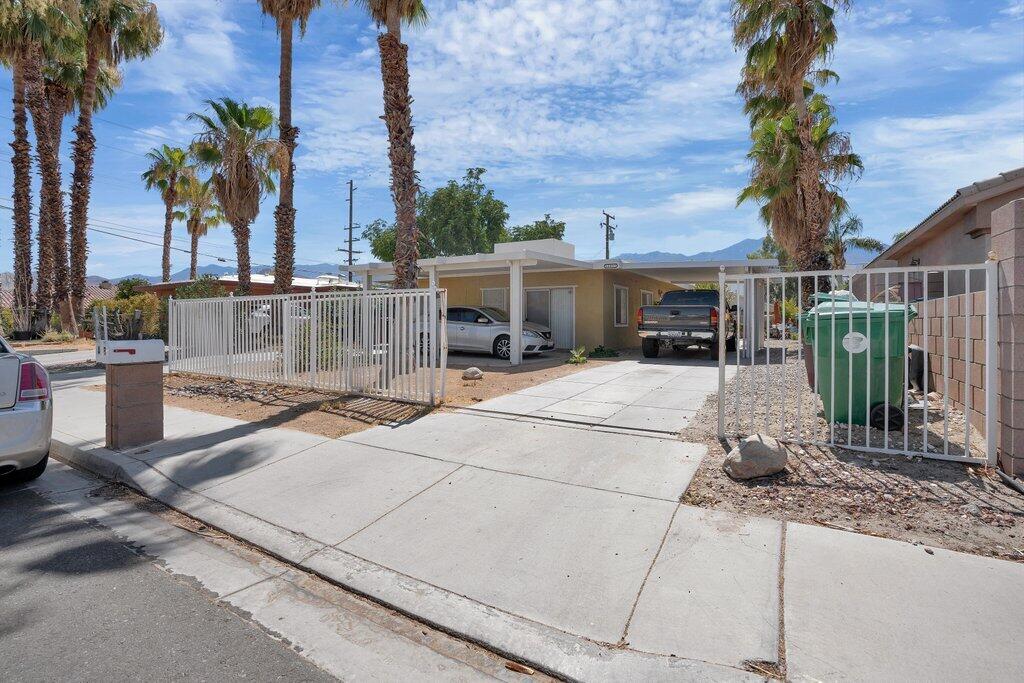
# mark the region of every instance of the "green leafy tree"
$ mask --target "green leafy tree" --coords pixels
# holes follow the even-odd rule
[[[148,280],[138,277],[131,277],[120,280],[117,284],[115,292],[115,299],[128,299],[140,293],[140,289],[150,284]]]
[[[553,220],[550,214],[545,214],[544,218],[525,225],[514,226],[508,230],[508,241],[524,241],[546,239],[563,239],[566,227],[565,222]]]

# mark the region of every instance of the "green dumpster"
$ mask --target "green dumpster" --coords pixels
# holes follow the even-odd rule
[[[916,310],[908,304],[889,302],[887,317],[885,304],[860,301],[852,294],[837,292],[835,296],[829,293],[819,293],[815,300],[817,304],[800,316],[806,352],[814,359],[814,374],[808,368],[811,384],[817,378],[817,392],[823,402],[825,420],[837,423],[870,424],[882,429],[886,421],[886,375],[888,371],[889,429],[903,428],[904,362],[907,351],[904,327],[917,317]]]

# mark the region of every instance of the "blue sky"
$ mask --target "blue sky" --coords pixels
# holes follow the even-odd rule
[[[602,255],[601,209],[616,213],[620,227],[613,251],[704,251],[765,234],[752,206],[735,208],[735,196],[746,180],[747,125],[734,90],[742,57],[732,49],[728,0],[429,0],[430,24],[405,33],[410,47],[417,164],[424,188],[433,188],[474,165],[487,168],[486,180],[509,206],[512,225],[549,214],[568,222],[567,237],[585,259]],[[830,91],[841,123],[866,163],[864,175],[846,193],[869,233],[884,240],[918,222],[958,187],[1024,164],[1024,2],[1020,0],[854,0],[852,11],[839,20],[839,43],[833,66],[843,79]],[[96,124],[98,151],[92,215],[95,227],[156,242],[163,226],[161,201],[139,183],[146,149],[165,142],[186,145],[195,130],[185,117],[221,95],[276,106],[278,44],[274,24],[260,15],[255,0],[158,0],[167,35],[157,56],[126,67],[124,87]],[[324,4],[296,49],[294,119],[301,130],[296,194],[298,264],[340,260],[346,180],[356,179],[356,222],[392,217],[375,30],[360,10]],[[92,231],[89,274],[159,273],[160,248]],[[253,230],[253,262],[272,262],[274,196],[267,199]],[[11,196],[9,106],[0,110],[0,198]],[[231,260],[235,255],[228,227],[206,237],[200,251]],[[10,213],[0,211],[0,270],[11,269]],[[184,227],[177,225],[175,246],[188,247]],[[188,254],[174,252],[174,269],[188,266]],[[4,74],[0,95],[9,102],[10,74]]]

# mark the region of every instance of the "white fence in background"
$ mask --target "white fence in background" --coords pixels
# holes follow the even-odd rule
[[[183,300],[168,300],[169,370],[233,379],[263,382],[427,404],[438,404],[444,399],[447,352],[445,289],[338,292]]]
[[[720,332],[718,429],[720,437],[765,434],[785,442],[887,454],[995,464],[997,436],[997,300],[995,263],[972,265],[730,275],[719,273],[720,311],[734,307],[738,352],[728,359],[725,352],[726,316],[719,317]],[[737,373],[728,385],[725,367],[734,362]]]

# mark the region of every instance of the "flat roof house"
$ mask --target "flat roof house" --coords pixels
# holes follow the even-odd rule
[[[580,260],[576,258],[574,245],[559,239],[497,243],[492,253],[422,259],[417,263],[425,277],[423,286],[431,282],[448,291],[448,305],[493,306],[510,312],[513,346],[511,364],[520,364],[522,348],[517,348],[523,320],[549,326],[557,348],[567,349],[582,346],[591,349],[599,345],[617,349],[638,347],[640,343],[636,327],[636,311],[640,306],[658,301],[665,292],[690,283],[709,281],[717,282],[721,267],[729,274],[776,271],[779,263],[774,259],[725,261],[635,262],[617,260]],[[369,263],[343,267],[360,276],[365,286],[392,278],[393,268],[391,263]]]

